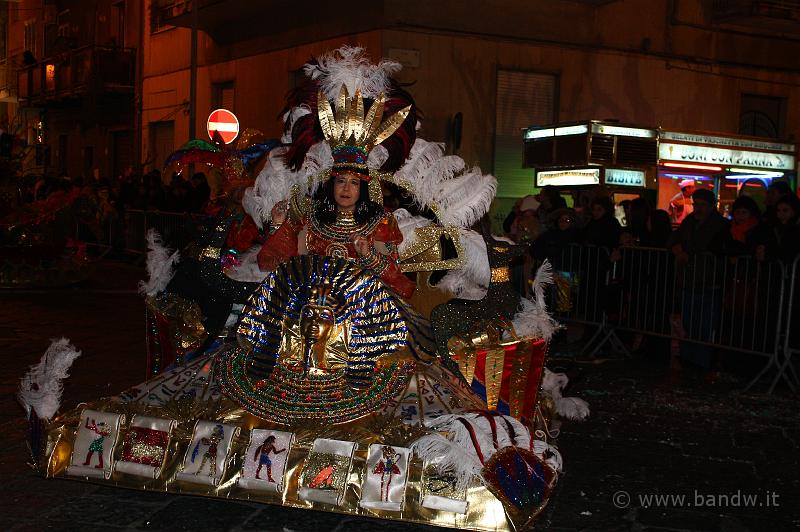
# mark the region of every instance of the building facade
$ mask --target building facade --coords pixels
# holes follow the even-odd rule
[[[521,169],[523,128],[554,122],[600,119],[679,129],[745,134],[793,140],[800,134],[800,53],[800,0],[435,0],[377,0],[350,10],[329,2],[285,2],[274,0],[149,0],[118,2],[97,0],[98,11],[125,5],[124,45],[136,48],[140,75],[134,77],[133,115],[122,129],[122,105],[111,97],[108,109],[86,96],[79,102],[87,125],[98,119],[108,122],[98,128],[107,137],[105,148],[93,148],[92,163],[114,172],[115,131],[132,131],[133,159],[147,168],[159,168],[167,154],[192,137],[205,138],[205,119],[213,108],[226,107],[237,113],[242,128],[255,128],[274,138],[282,133],[278,115],[286,92],[299,80],[301,66],[313,56],[344,44],[365,46],[373,58],[392,57],[405,65],[398,78],[409,84],[423,115],[424,138],[446,142],[449,150],[500,178],[500,199],[518,197],[532,188],[531,172]],[[109,10],[102,25],[99,14],[81,20],[97,20],[97,30],[81,35],[83,46],[103,47],[111,42],[115,17]],[[67,136],[67,168],[87,169],[85,135]],[[60,6],[48,16],[58,24],[59,9],[76,10],[90,2],[24,2],[15,5]],[[61,134],[47,130],[51,156],[60,164]],[[20,19],[9,15],[8,43],[23,38]],[[57,104],[19,96],[30,114]],[[78,134],[81,123],[67,120]],[[45,46],[43,30],[35,39]],[[25,48],[15,43],[14,54]]]
[[[23,0],[5,3],[7,82],[11,85],[3,112],[10,129],[27,144],[23,171],[30,176],[63,174],[75,178],[109,177],[123,172],[126,167],[136,164],[137,122],[136,104],[137,54],[141,32],[140,2],[117,0],[98,0],[91,2],[76,0]]]

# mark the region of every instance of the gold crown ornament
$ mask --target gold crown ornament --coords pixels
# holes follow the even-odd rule
[[[319,90],[317,108],[320,125],[326,140],[331,147],[334,161],[331,176],[341,172],[352,172],[365,181],[370,181],[371,177],[367,164],[368,155],[373,148],[387,139],[400,127],[410,112],[411,104],[383,120],[385,95],[381,94],[376,98],[365,117],[363,100],[360,88],[356,90],[355,94],[351,99],[346,88],[343,84],[337,97],[335,113],[323,92]]]

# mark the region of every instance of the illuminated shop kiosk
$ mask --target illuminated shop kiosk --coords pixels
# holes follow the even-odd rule
[[[767,188],[776,179],[787,181],[792,189],[796,191],[796,145],[764,138],[724,135],[713,133],[659,129],[658,161],[658,209],[669,210],[670,199],[680,192],[679,184],[688,180],[694,181],[695,188],[705,187],[713,191],[719,200],[718,208],[725,215],[730,217],[732,204],[743,189],[763,207]]]
[[[534,169],[534,185],[539,188],[549,185],[557,187],[566,195],[578,196],[581,190],[602,184],[608,189],[617,205],[623,200],[643,197],[655,202],[657,190],[657,179],[658,129],[593,120],[581,122],[565,123],[529,128],[524,131],[524,148],[523,167]]]

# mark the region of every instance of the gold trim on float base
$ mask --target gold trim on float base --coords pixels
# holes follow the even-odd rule
[[[407,491],[403,511],[394,511],[360,508],[359,503],[369,444],[384,443],[392,445],[407,445],[406,439],[396,435],[403,431],[381,431],[394,436],[381,436],[371,428],[381,424],[378,416],[353,423],[335,426],[294,426],[296,440],[288,454],[283,490],[279,492],[248,490],[237,485],[251,428],[287,430],[285,426],[272,425],[248,414],[229,400],[221,404],[213,405],[214,415],[198,418],[238,424],[242,433],[232,440],[224,475],[216,487],[189,483],[175,480],[175,475],[190,444],[192,419],[180,419],[172,435],[159,478],[151,479],[114,471],[109,481],[66,475],[80,419],[80,410],[72,410],[52,421],[48,434],[46,470],[42,472],[48,477],[75,479],[132,489],[233,499],[344,514],[488,532],[516,531],[514,524],[508,520],[501,502],[484,486],[474,483],[467,492],[468,509],[464,515],[421,507],[423,463],[414,456],[409,463]],[[349,441],[358,441],[341,506],[301,500],[298,496],[299,484],[307,457],[316,438],[328,438]],[[130,413],[132,405],[105,400],[90,404],[86,408],[101,409],[107,412]],[[137,405],[151,416],[168,418],[174,409]],[[113,451],[114,460],[120,459],[123,437]],[[130,428],[129,420],[119,429],[123,436]]]

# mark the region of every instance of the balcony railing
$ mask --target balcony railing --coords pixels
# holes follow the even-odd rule
[[[712,0],[712,16],[715,22],[722,23],[732,23],[759,26],[769,30],[788,31],[795,32],[800,24],[800,0]]]
[[[17,81],[16,70],[13,61],[9,59],[0,61],[0,102],[16,101],[17,93]]]
[[[35,105],[48,102],[82,97],[86,95],[114,92],[129,92],[134,89],[135,79],[135,50],[126,48],[95,46],[91,45],[54,56],[33,65],[22,68],[17,72],[18,94],[20,103],[24,105]]]

